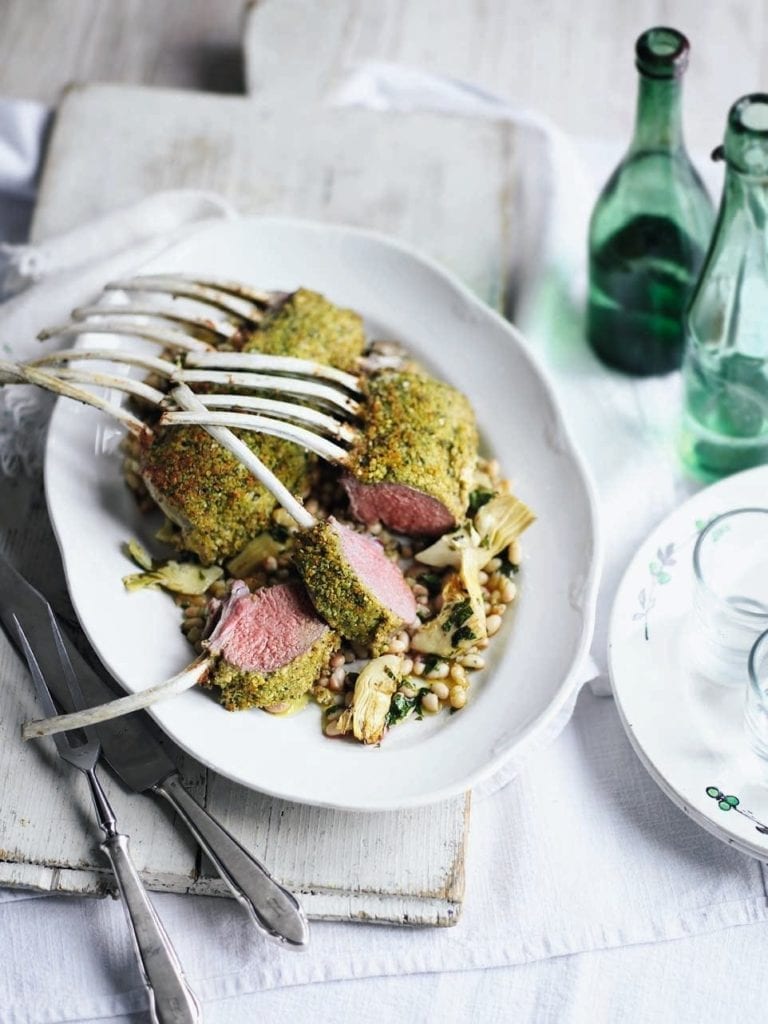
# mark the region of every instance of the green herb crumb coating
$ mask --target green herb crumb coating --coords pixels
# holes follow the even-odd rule
[[[382,371],[368,380],[364,440],[350,452],[349,471],[362,484],[388,483],[409,486],[432,497],[442,503],[458,523],[465,514],[478,447],[478,437],[474,412],[467,398],[451,385],[426,374],[398,371]]]
[[[312,602],[320,616],[345,638],[369,646],[374,654],[383,653],[391,637],[403,624],[403,620],[380,602],[349,565],[344,555],[339,536],[328,521],[320,521],[309,529],[296,533],[293,561],[304,582]]]
[[[227,451],[204,430],[197,427],[177,427],[164,430],[144,452],[142,475],[153,498],[165,513],[179,528],[172,541],[178,548],[195,553],[204,565],[231,557],[241,551],[253,537],[268,527],[276,502],[270,493]],[[300,493],[304,490],[308,461],[306,454],[299,446],[280,439],[247,431],[234,431],[292,492]]]
[[[335,306],[320,294],[301,288],[289,296],[274,312],[268,315],[260,329],[251,334],[242,350],[308,359],[345,370],[353,370],[366,345],[362,318],[354,311]]]
[[[329,662],[331,655],[338,650],[339,638],[332,630],[326,630],[322,636],[305,652],[283,666],[267,674],[237,668],[222,658],[217,659],[205,683],[209,687],[220,687],[220,701],[227,710],[234,711],[258,707],[267,707],[286,701],[296,700],[308,692]]]

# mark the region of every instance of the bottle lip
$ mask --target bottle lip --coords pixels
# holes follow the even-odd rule
[[[688,65],[690,46],[688,39],[679,31],[673,28],[658,26],[645,31],[637,40],[635,49],[637,70],[644,76],[659,79],[675,79],[682,76]]]
[[[722,152],[728,165],[742,174],[764,176],[768,173],[768,93],[752,93],[739,98],[729,110],[725,142]]]
[[[735,102],[730,109],[728,117],[728,128],[740,135],[747,134],[764,138],[768,138],[768,93],[751,93],[742,97]]]

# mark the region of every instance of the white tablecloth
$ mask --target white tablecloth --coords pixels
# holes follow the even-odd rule
[[[156,896],[157,905],[211,1022],[335,1020],[362,1023],[399,1018],[408,1021],[706,1021],[763,1019],[765,1006],[761,973],[768,947],[768,905],[763,867],[701,831],[666,799],[644,771],[624,737],[613,703],[584,691],[572,721],[553,745],[536,753],[515,782],[475,801],[467,873],[467,898],[462,920],[451,930],[413,930],[346,924],[314,924],[310,952],[289,955],[261,940],[232,903],[215,899]],[[560,262],[551,264],[525,310],[529,337],[556,379],[566,413],[594,471],[606,524],[607,562],[593,655],[601,663],[610,601],[621,567],[644,534],[690,487],[681,476],[670,438],[679,402],[676,378],[633,383],[603,369],[585,348],[572,287],[576,249],[584,243],[571,232],[571,245],[555,243]],[[0,895],[0,1023],[143,1020],[143,1001],[119,904],[6,892]],[[561,139],[550,153],[563,156]],[[550,227],[565,223],[551,213]]]

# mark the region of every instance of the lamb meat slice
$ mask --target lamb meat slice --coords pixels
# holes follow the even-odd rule
[[[370,647],[374,655],[384,652],[393,633],[416,620],[416,605],[414,597],[398,565],[388,558],[381,544],[371,536],[360,533],[331,517],[295,535],[294,562],[306,586],[313,604],[326,621],[344,637]]]
[[[297,583],[280,584],[251,593],[243,583],[235,583],[229,598],[219,607],[217,623],[203,645],[217,658],[205,685],[220,687],[222,704],[230,711],[255,707],[268,707],[302,697],[316,680],[338,646],[338,637],[316,613],[303,587]]]
[[[341,480],[349,499],[351,513],[359,522],[370,525],[380,521],[396,532],[414,536],[438,536],[454,528],[457,520],[444,504],[430,495],[409,486],[391,483],[365,484],[346,474]]]
[[[353,515],[366,524],[379,520],[396,532],[414,535],[438,535],[455,526],[465,515],[477,457],[478,437],[474,414],[468,399],[454,387],[423,372],[399,370],[384,370],[372,375],[366,382],[365,422],[361,442],[351,449],[344,485],[349,496]]]

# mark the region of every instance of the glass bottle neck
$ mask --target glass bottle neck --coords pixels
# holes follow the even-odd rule
[[[660,79],[641,74],[639,78],[639,85],[635,127],[630,149],[631,153],[656,150],[678,150],[683,148],[682,123],[682,80],[678,78]]]
[[[754,229],[764,236],[768,225],[768,176],[754,176],[742,173],[729,165],[726,169],[720,216],[718,223],[718,234],[721,225],[730,224],[737,216],[743,216],[743,223],[748,230]]]

